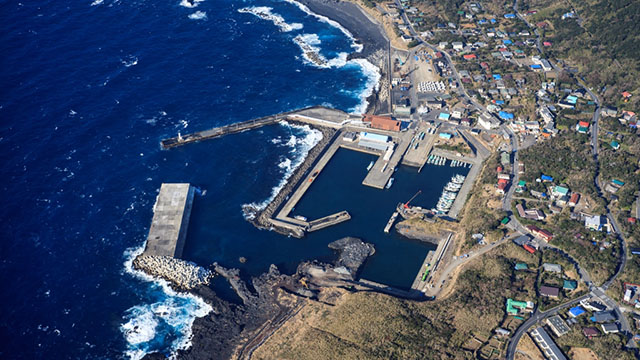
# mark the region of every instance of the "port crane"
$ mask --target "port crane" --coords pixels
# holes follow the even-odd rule
[[[410,208],[409,207],[409,203],[415,199],[420,193],[421,195],[421,190],[418,191],[418,192],[405,203],[404,203],[403,207],[406,209]]]

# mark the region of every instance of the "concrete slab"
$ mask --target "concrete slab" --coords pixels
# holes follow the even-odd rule
[[[154,215],[147,239],[147,243],[143,255],[169,256],[178,258],[182,256],[194,194],[194,188],[187,183],[163,183],[154,206]]]

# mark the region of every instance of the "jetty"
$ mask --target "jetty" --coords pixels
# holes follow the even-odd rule
[[[149,232],[145,249],[142,255],[164,256],[181,258],[186,236],[194,195],[194,188],[187,183],[164,183],[162,184],[153,209],[154,214]]]
[[[308,229],[309,232],[316,231],[351,219],[350,214],[346,211],[341,211],[341,212],[324,217],[313,221],[309,222]]]
[[[178,134],[178,136],[161,140],[161,146],[165,149],[173,148],[184,145],[204,140],[217,138],[228,135],[238,133],[257,128],[278,123],[282,121],[288,120],[300,122],[318,126],[325,126],[335,128],[339,128],[353,116],[342,111],[329,108],[322,106],[313,106],[305,108],[276,114],[218,127],[202,131],[184,135]]]
[[[424,292],[427,286],[430,284],[433,277],[432,274],[437,271],[444,255],[449,247],[453,233],[449,233],[446,240],[441,240],[438,244],[438,246],[435,251],[429,251],[418,272],[411,288],[418,291]]]

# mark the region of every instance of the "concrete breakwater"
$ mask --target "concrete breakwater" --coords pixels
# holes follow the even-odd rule
[[[314,126],[314,128],[322,132],[323,136],[321,140],[309,151],[305,160],[291,176],[286,184],[269,204],[262,210],[249,206],[245,206],[243,210],[251,223],[257,227],[263,229],[271,229],[285,235],[300,236],[289,228],[275,225],[271,220],[279,208],[287,199],[315,162],[322,154],[328,145],[332,143],[337,132],[335,129],[326,127]],[[295,123],[297,122],[289,120],[289,122]]]
[[[175,287],[181,290],[190,290],[200,285],[208,285],[213,277],[215,275],[209,270],[190,262],[167,256],[141,255],[136,258],[133,263],[134,268],[141,270],[150,275],[155,277],[159,277],[168,281]]]

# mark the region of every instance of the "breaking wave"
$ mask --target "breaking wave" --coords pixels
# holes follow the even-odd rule
[[[260,7],[253,6],[255,7],[248,7],[239,9],[238,12],[243,13],[248,13],[256,16],[265,20],[268,20],[272,22],[283,32],[289,32],[295,30],[299,30],[303,28],[303,25],[299,23],[287,23],[284,18],[280,15],[272,12],[273,8],[264,6],[258,6]]]
[[[284,172],[283,177],[279,183],[273,187],[270,196],[263,201],[242,205],[244,215],[247,220],[253,219],[258,211],[265,209],[275,198],[280,191],[284,188],[288,180],[295,171],[305,160],[309,152],[323,137],[323,133],[306,125],[295,125],[282,121],[280,125],[303,134],[296,135],[292,132],[291,137],[282,145],[290,147],[289,156],[283,157],[278,165]]]
[[[194,8],[198,6],[200,2],[202,2],[205,0],[181,0],[180,4],[178,5],[188,8]]]
[[[187,16],[190,18],[188,19],[197,20],[203,20],[207,19],[207,16],[206,12],[201,11],[197,11]]]
[[[142,359],[146,354],[157,351],[164,353],[171,352],[173,357],[178,350],[186,350],[191,346],[192,326],[195,318],[204,316],[212,311],[212,307],[196,296],[190,294],[176,293],[165,280],[155,278],[133,268],[133,260],[144,251],[144,245],[138,248],[128,249],[125,253],[124,271],[135,278],[152,283],[150,293],[155,301],[149,304],[136,305],[127,310],[123,317],[124,323],[119,327],[127,342],[127,349],[124,355],[133,360]]]

